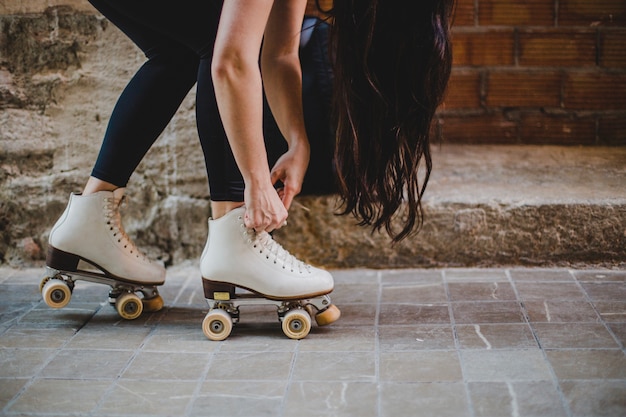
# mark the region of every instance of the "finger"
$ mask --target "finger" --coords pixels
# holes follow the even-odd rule
[[[281,197],[283,204],[288,211],[296,194],[293,190],[292,188],[285,187],[283,190],[282,196]]]

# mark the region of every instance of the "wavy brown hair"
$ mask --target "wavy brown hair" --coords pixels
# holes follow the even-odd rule
[[[422,199],[432,168],[430,148],[430,128],[436,110],[442,100],[451,70],[450,24],[455,0],[335,0],[330,15],[332,19],[331,57],[334,75],[333,114],[336,131],[336,163],[339,190],[342,201],[341,214],[352,214],[359,220],[359,224],[372,226],[374,232],[384,228],[396,243],[422,227],[423,220]],[[418,174],[421,162],[426,165],[421,183]],[[400,220],[400,229],[394,228],[395,218]]]

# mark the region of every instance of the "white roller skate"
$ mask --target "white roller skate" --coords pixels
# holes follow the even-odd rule
[[[331,274],[300,261],[283,248],[266,232],[259,233],[245,227],[243,219],[245,208],[241,207],[216,220],[209,219],[209,236],[201,260],[201,270],[205,297],[211,308],[203,322],[203,331],[210,340],[223,340],[229,336],[233,325],[239,321],[239,306],[246,305],[270,304],[276,306],[283,331],[289,338],[300,339],[307,336],[311,328],[311,316],[314,316],[318,325],[327,325],[337,320],[340,315],[339,309],[332,304],[328,294],[333,290],[334,284]],[[236,291],[238,287],[246,292]]]
[[[62,308],[69,303],[76,279],[109,285],[111,289],[109,295],[109,300],[116,308],[121,317],[128,319],[136,319],[143,311],[150,312],[161,310],[163,301],[156,287],[163,284],[165,279],[165,267],[146,258],[137,248],[125,232],[122,225],[119,207],[123,199],[124,188],[120,188],[112,192],[103,191],[88,195],[72,194],[66,209],[51,231],[49,239],[46,274],[40,285],[40,289],[45,302],[52,308]]]

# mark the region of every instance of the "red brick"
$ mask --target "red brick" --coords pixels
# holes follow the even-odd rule
[[[522,26],[520,25],[543,26],[554,26],[555,22],[555,9],[553,0],[480,0],[478,8],[478,18],[480,26],[493,25]]]
[[[574,72],[566,75],[564,86],[564,106],[567,109],[584,110],[622,110],[626,109],[626,74],[619,74],[596,72]]]
[[[518,143],[517,122],[508,120],[502,115],[494,115],[483,114],[479,115],[457,116],[443,116],[439,121],[443,142],[455,143],[482,144],[488,143],[495,144],[509,144]]]
[[[599,65],[606,68],[626,68],[626,30],[620,30],[616,31],[612,30],[602,30],[600,33],[600,44]]]
[[[586,26],[607,25],[611,26],[618,25],[626,26],[626,2],[623,0],[559,0],[558,21],[558,26]]]
[[[558,72],[518,71],[502,71],[500,72],[491,72],[488,76],[486,102],[488,107],[560,107],[561,76]]]
[[[608,145],[619,145],[621,146],[626,145],[626,114],[622,114],[621,116],[609,116],[601,117],[599,121],[598,134],[600,143]]]
[[[539,113],[523,115],[520,124],[520,136],[522,143],[527,144],[581,145],[592,145],[596,143],[595,133],[596,125],[596,121],[594,117],[579,118],[568,116],[556,116]]]
[[[448,84],[447,93],[442,108],[443,110],[458,109],[465,109],[480,108],[481,104],[480,99],[480,83],[481,79],[479,71],[465,71],[453,70],[450,80]]]
[[[453,21],[453,26],[475,26],[475,7],[474,0],[457,0],[455,10]]]
[[[514,39],[513,30],[507,29],[500,30],[487,30],[475,31],[455,30],[452,37],[453,45],[453,60],[455,65],[479,66],[510,65],[514,64]]]
[[[596,31],[591,29],[576,30],[566,29],[552,29],[550,30],[527,30],[519,33],[519,65],[526,66],[543,66],[547,67],[560,66],[568,66],[587,67],[596,65]]]

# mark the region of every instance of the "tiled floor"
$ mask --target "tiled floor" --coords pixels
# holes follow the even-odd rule
[[[334,271],[337,285],[332,297],[344,315],[337,323],[325,328],[314,327],[309,337],[298,342],[284,337],[272,307],[242,309],[242,321],[224,343],[205,339],[200,326],[207,309],[195,263],[171,268],[162,292],[167,308],[132,321],[123,321],[106,301],[107,287],[79,281],[69,306],[57,311],[45,306],[37,289],[42,270],[0,269],[0,408],[2,415],[37,416],[138,416],[379,416],[520,416],[626,416],[626,270],[520,269],[354,270]]]

